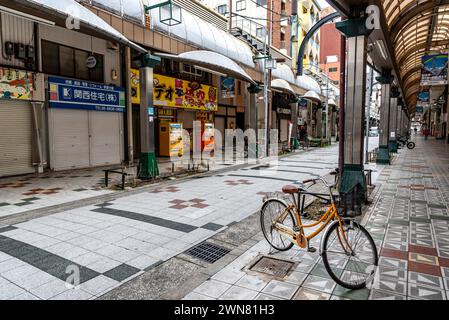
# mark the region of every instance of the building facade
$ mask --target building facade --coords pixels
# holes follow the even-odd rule
[[[340,78],[340,39],[341,35],[335,27],[335,23],[327,23],[321,27],[321,36],[320,55],[319,62],[320,68],[324,73],[328,75],[332,82],[336,85],[338,85]],[[321,12],[322,19],[323,18],[336,11],[330,6],[326,8]]]
[[[29,10],[35,20],[19,16],[24,4],[19,3],[11,7],[14,13],[1,11],[2,42],[0,48],[0,129],[0,176],[6,176],[51,170],[62,170],[115,165],[136,161],[140,151],[140,110],[141,100],[140,57],[145,52],[178,55],[206,50],[217,53],[235,62],[256,83],[264,85],[262,63],[253,61],[256,50],[226,31],[227,19],[196,2],[196,7],[182,5],[182,28],[170,27],[161,22],[158,9],[144,14],[140,1],[131,2],[125,7],[98,1],[73,2],[80,12],[81,28],[67,28],[65,19],[71,15],[36,5]],[[179,129],[193,130],[193,120],[200,121],[203,134],[215,129],[224,137],[224,129],[265,128],[264,92],[252,93],[249,81],[230,77],[212,68],[203,68],[168,57],[163,59],[154,69],[153,105],[149,108],[150,116],[155,122],[154,133],[156,154],[160,157],[170,156],[176,150],[171,147],[173,135],[179,137]],[[281,88],[279,93],[285,95],[284,99],[276,100],[272,128],[282,128],[281,140],[288,140],[290,124],[298,117],[291,105],[294,97],[311,90],[321,95],[319,85],[310,77],[296,78],[290,67],[292,59],[273,49],[275,53],[285,58],[273,72],[273,79],[283,79],[291,87],[287,93]],[[193,141],[183,141],[181,146],[176,147],[185,151]],[[57,16],[57,21],[47,21],[42,17]]]
[[[317,2],[313,0],[299,0],[297,9],[298,15],[292,26],[292,64],[295,72],[297,69],[297,60],[301,44],[307,33],[311,28],[315,24],[321,19],[321,8]],[[321,47],[321,31],[317,31],[313,37],[308,41],[305,53],[302,58],[304,70],[307,70],[316,74],[319,74],[320,45]]]

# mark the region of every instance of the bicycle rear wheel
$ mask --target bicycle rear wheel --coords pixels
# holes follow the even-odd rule
[[[283,214],[288,208],[285,203],[275,199],[271,199],[266,202],[263,206],[261,212],[261,228],[265,238],[272,247],[277,250],[282,251],[286,251],[292,248],[293,244],[286,236],[277,231],[274,225],[275,220]],[[292,229],[295,225],[295,224],[292,212],[288,212],[283,220],[278,222]]]
[[[378,263],[378,255],[376,246],[371,236],[365,228],[351,219],[343,219],[342,225],[347,242],[344,239],[342,229],[337,221],[329,228],[324,237],[323,242],[323,249],[322,256],[324,265],[327,271],[333,280],[340,285],[348,289],[359,289],[363,288],[373,280]],[[348,249],[348,242],[350,246],[352,250]]]

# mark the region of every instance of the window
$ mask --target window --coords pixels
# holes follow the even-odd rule
[[[264,29],[263,27],[258,27],[256,30],[256,37],[260,38],[260,39],[264,38],[265,34]]]
[[[246,10],[246,0],[238,0],[236,3],[236,11],[239,11]]]
[[[267,4],[267,0],[258,0],[256,1],[258,6],[266,6]]]
[[[219,14],[224,15],[226,15],[227,11],[227,5],[226,4],[218,6],[217,10]]]
[[[281,32],[280,35],[280,39],[281,41],[285,41],[285,33]]]
[[[333,73],[338,71],[338,68],[336,67],[332,67],[330,68],[329,69],[329,73]]]
[[[61,45],[44,40],[42,40],[42,66],[43,72],[48,74],[93,81],[96,82],[104,82],[104,74],[103,55],[98,54]],[[94,56],[97,62],[95,68],[88,68],[86,61],[89,56]]]

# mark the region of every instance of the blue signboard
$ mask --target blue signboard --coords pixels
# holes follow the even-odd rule
[[[84,81],[54,77],[48,77],[49,86],[50,106],[52,108],[58,108],[77,109],[103,111],[116,112],[125,112],[125,92],[123,88]]]

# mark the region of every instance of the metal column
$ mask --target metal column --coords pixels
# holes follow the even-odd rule
[[[141,92],[140,115],[141,152],[138,173],[139,179],[148,179],[157,177],[159,175],[159,171],[155,151],[155,131],[153,97],[153,68],[162,60],[158,57],[147,54],[142,57],[142,66],[140,69],[140,82]]]
[[[298,146],[297,147],[298,127],[298,102],[294,102],[290,104],[291,110],[291,116],[292,128],[291,139],[292,144],[291,147],[292,149],[296,149]]]
[[[378,78],[377,79],[381,85],[381,91],[382,89],[381,97],[379,133],[379,148],[377,160],[377,163],[382,164],[390,164],[389,141],[389,133],[390,99],[390,93],[392,78],[389,72]]]
[[[358,192],[366,192],[366,182],[364,176],[364,122],[365,102],[367,43],[367,37],[363,35],[348,38],[347,71],[347,86],[344,121],[345,125],[344,136],[344,166],[340,192],[344,193],[348,193],[359,187]]]
[[[250,129],[254,130],[257,144],[259,139],[258,132],[258,108],[257,99],[258,93],[260,93],[263,89],[263,88],[257,85],[252,84],[248,87],[248,91],[250,94],[250,104],[249,102],[250,107],[249,114],[250,112],[249,129]]]
[[[393,91],[390,98],[390,106],[389,117],[390,121],[389,132],[389,151],[393,153],[397,153],[397,141],[396,137],[397,133],[396,131],[397,123],[396,125],[397,117],[397,110],[398,100],[397,95],[394,90]]]
[[[402,135],[401,130],[401,124],[402,110],[402,106],[403,104],[402,99],[399,99],[398,101],[396,115],[397,115],[396,122],[396,132],[397,138],[401,136]]]

